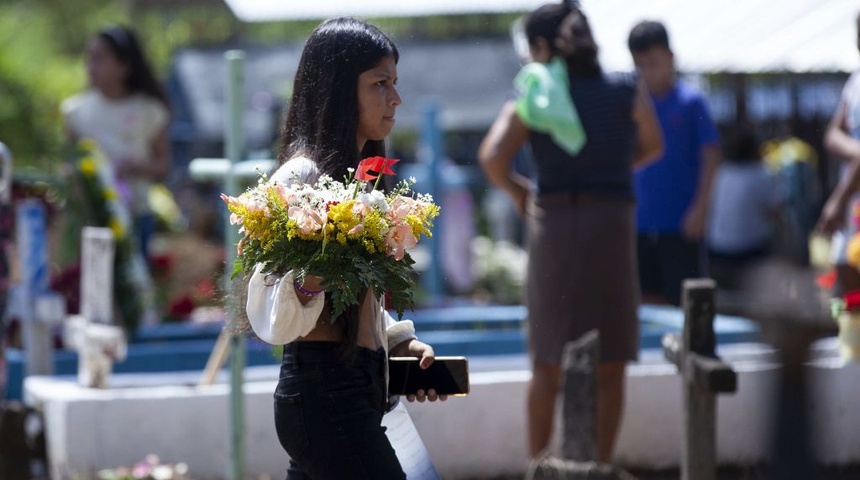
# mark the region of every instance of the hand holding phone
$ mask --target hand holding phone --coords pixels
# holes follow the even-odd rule
[[[426,369],[420,369],[419,358],[413,357],[390,357],[389,362],[389,382],[388,387],[389,395],[414,395],[420,390],[428,391],[433,388],[438,395],[447,395],[464,396],[469,393],[469,384],[468,363],[466,357],[436,357],[434,362]]]

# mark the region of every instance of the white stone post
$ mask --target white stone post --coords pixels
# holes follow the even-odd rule
[[[109,324],[114,324],[113,305],[113,280],[115,247],[112,229],[100,227],[83,227],[82,232],[81,289],[81,315],[90,322]]]

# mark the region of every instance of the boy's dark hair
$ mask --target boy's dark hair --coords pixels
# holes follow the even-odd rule
[[[546,4],[536,9],[528,15],[524,27],[526,36],[529,44],[534,45],[539,38],[543,38],[548,44],[552,54],[558,53],[555,43],[560,25],[566,16],[571,12],[571,8],[565,3],[559,3],[555,4]]]
[[[671,50],[667,31],[664,25],[660,22],[647,20],[641,22],[634,26],[629,35],[628,40],[628,47],[631,53],[640,53],[648,50],[654,47],[662,47],[668,50]]]

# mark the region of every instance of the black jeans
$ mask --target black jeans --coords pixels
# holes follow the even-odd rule
[[[364,479],[373,480],[406,479],[405,475],[381,424],[386,402],[384,372],[386,357],[383,349],[375,351],[357,346],[355,356],[346,361],[338,358],[339,343],[331,342],[295,342],[285,345],[280,377],[274,397],[274,406],[276,429],[280,443],[292,459],[286,480],[321,480]]]

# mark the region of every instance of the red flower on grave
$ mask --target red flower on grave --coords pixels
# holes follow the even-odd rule
[[[172,302],[168,310],[168,316],[176,320],[182,320],[192,313],[195,307],[195,303],[189,295],[185,295]]]
[[[860,290],[853,290],[845,293],[843,298],[845,302],[845,307],[847,311],[855,311],[860,309]]]
[[[150,273],[156,278],[163,279],[169,275],[173,267],[174,261],[173,257],[168,254],[158,254],[150,256],[149,261]]]
[[[835,270],[832,270],[820,275],[816,278],[816,282],[820,288],[828,290],[833,288],[837,279],[837,275]]]

